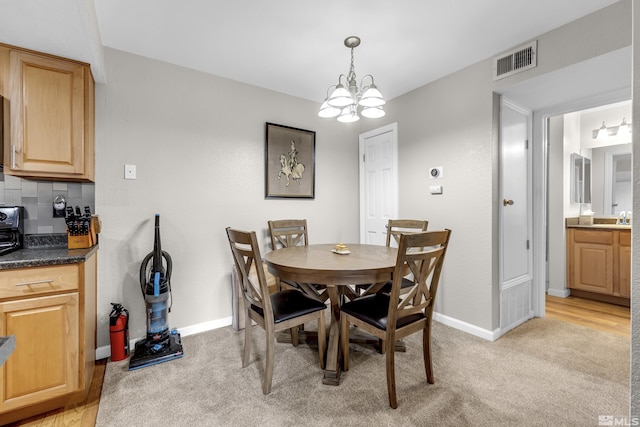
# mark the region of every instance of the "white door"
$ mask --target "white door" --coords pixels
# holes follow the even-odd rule
[[[386,227],[388,220],[397,218],[398,207],[397,172],[397,122],[359,135],[360,177],[360,243],[386,245]]]
[[[532,189],[531,158],[529,146],[531,130],[531,112],[503,98],[501,102],[500,127],[500,182],[501,196],[499,204],[500,214],[500,328],[503,333],[533,317],[532,302],[532,252],[531,248],[532,224],[532,212],[531,205]]]

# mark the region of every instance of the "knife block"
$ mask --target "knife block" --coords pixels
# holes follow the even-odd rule
[[[71,236],[67,229],[68,241],[68,249],[72,249],[89,248],[98,243],[98,239],[97,235],[100,231],[101,225],[98,215],[93,215],[91,221],[89,229],[89,234],[85,235]]]

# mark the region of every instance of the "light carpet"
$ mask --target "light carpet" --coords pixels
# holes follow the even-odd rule
[[[629,409],[629,339],[548,318],[537,318],[523,324],[494,342],[487,341],[435,322],[433,326],[433,356],[435,384],[427,384],[422,360],[421,333],[415,334],[405,340],[407,352],[396,352],[396,378],[398,409],[394,410],[388,406],[384,356],[370,347],[351,344],[350,370],[342,375],[340,386],[323,385],[316,347],[303,344],[296,348],[289,344],[277,343],[272,390],[268,396],[261,393],[264,368],[264,330],[254,326],[251,362],[246,368],[240,367],[244,333],[227,327],[183,338],[185,353],[183,358],[128,372],[128,360],[107,363],[96,426],[313,426],[596,426],[601,415],[627,416]]]

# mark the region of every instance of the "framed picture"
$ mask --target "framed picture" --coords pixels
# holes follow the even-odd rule
[[[314,198],[315,186],[315,132],[266,122],[265,168],[266,198]]]

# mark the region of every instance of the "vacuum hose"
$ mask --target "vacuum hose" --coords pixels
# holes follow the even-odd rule
[[[172,269],[172,261],[170,255],[161,249],[159,222],[159,214],[155,215],[155,229],[154,250],[145,256],[140,267],[140,283],[141,291],[146,303],[147,315],[147,341],[157,342],[168,338],[169,334],[168,317],[171,307],[167,302],[171,296],[171,291],[170,280]]]

